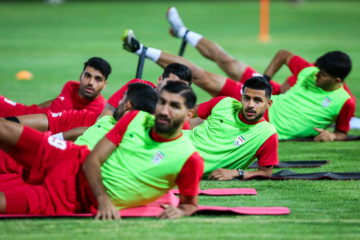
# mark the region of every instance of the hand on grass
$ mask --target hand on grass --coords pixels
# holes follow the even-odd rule
[[[223,181],[227,180],[231,180],[234,178],[239,177],[239,173],[238,170],[234,169],[226,169],[220,168],[215,170],[208,176],[207,180],[219,180]]]
[[[335,134],[324,129],[321,129],[314,127],[315,132],[316,131],[320,133],[314,138],[314,141],[319,142],[325,142],[334,141],[336,139],[336,135]]]
[[[95,220],[101,219],[102,220],[117,220],[121,219],[119,212],[119,211],[113,204],[108,196],[105,196],[102,198],[98,201],[98,210],[96,216],[95,215]]]
[[[172,205],[165,204],[161,204],[161,207],[164,208],[164,211],[157,216],[157,218],[162,219],[172,219],[179,218],[183,216],[184,216],[184,212],[180,209]]]

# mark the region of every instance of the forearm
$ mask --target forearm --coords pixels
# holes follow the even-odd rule
[[[101,169],[100,161],[99,161],[95,158],[91,157],[91,152],[88,157],[85,161],[82,167],[85,176],[95,198],[98,202],[99,202],[110,197],[108,195],[102,181],[102,177],[100,167]],[[90,155],[90,159],[88,159],[89,157]]]
[[[36,105],[40,108],[46,108],[50,107],[52,103],[55,99],[51,99],[53,100],[49,100],[45,102],[38,104]]]
[[[243,171],[245,172],[244,179],[253,177],[254,176],[260,176],[271,177],[272,173],[272,170],[270,171],[256,170],[258,171]]]
[[[275,75],[284,64],[288,65],[290,60],[294,55],[294,54],[287,50],[279,50],[266,69],[264,73],[264,75],[268,75],[271,78]]]
[[[84,173],[95,198],[97,199],[100,205],[100,200],[108,198],[108,194],[107,194],[105,186],[103,185],[103,181],[101,173],[101,167],[107,159],[116,148],[116,146],[108,139],[104,136],[98,143],[86,158],[82,166],[82,169]]]
[[[63,132],[63,136],[64,140],[70,141],[74,141],[85,132],[88,128],[89,127],[77,127],[79,128],[75,128],[65,132]]]
[[[260,176],[271,177],[273,170],[273,166],[260,166],[259,165],[258,170],[254,171],[244,171],[244,179],[253,177],[254,176]]]

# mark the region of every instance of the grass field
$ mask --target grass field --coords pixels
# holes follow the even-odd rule
[[[272,2],[271,7],[271,41],[266,44],[258,42],[259,1],[177,2],[165,2],[73,2],[69,0],[64,5],[52,6],[42,3],[0,3],[0,94],[13,100],[27,104],[40,103],[57,96],[65,82],[78,79],[85,61],[92,56],[101,56],[112,64],[113,72],[110,76],[108,85],[102,94],[107,98],[127,81],[134,77],[138,58],[122,49],[120,38],[125,28],[134,28],[137,38],[147,46],[159,48],[176,54],[181,40],[170,37],[164,12],[172,5],[176,6],[189,28],[220,44],[236,58],[244,61],[259,71],[263,71],[278,49],[288,49],[311,61],[327,51],[340,50],[347,52],[353,60],[353,69],[347,80],[349,86],[356,97],[358,106],[360,99],[360,1],[307,1],[296,8],[285,2]],[[177,239],[360,239],[360,181],[311,181],[289,180],[285,181],[257,181],[201,182],[201,188],[229,188],[233,187],[254,188],[259,192],[256,196],[242,196],[218,197],[200,196],[200,205],[238,206],[282,206],[290,208],[292,214],[283,216],[197,216],[175,220],[158,220],[151,218],[135,218],[109,222],[95,221],[91,219],[54,219],[0,220],[0,239]],[[300,173],[319,172],[360,172],[360,157],[359,142],[310,143],[306,142],[280,142],[279,147],[279,160],[330,160],[329,165],[319,168],[293,170]],[[184,55],[191,61],[213,72],[221,73],[215,64],[204,59],[189,45]],[[147,60],[142,78],[155,82],[162,69],[155,64]],[[16,81],[14,75],[21,70],[29,70],[35,75],[32,81]],[[199,103],[208,100],[210,96],[196,87]],[[275,77],[281,83],[290,72],[283,68]],[[360,135],[360,130],[351,130],[351,134]],[[360,118],[360,108],[358,107],[355,115]]]

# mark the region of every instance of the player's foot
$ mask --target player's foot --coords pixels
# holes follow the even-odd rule
[[[171,35],[177,37],[183,37],[185,34],[187,30],[187,29],[184,25],[175,7],[170,7],[167,12],[166,16],[171,26],[169,30]]]
[[[130,29],[126,29],[124,32],[123,36],[121,38],[123,42],[123,48],[127,51],[132,52],[136,52],[139,48],[140,50],[140,45],[139,41],[135,38],[135,36],[133,32],[134,31]]]

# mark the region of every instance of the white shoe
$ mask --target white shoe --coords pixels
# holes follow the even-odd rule
[[[182,21],[175,7],[170,7],[167,12],[166,16],[171,26],[169,29],[169,31],[172,36],[179,37],[183,37],[187,30]]]

